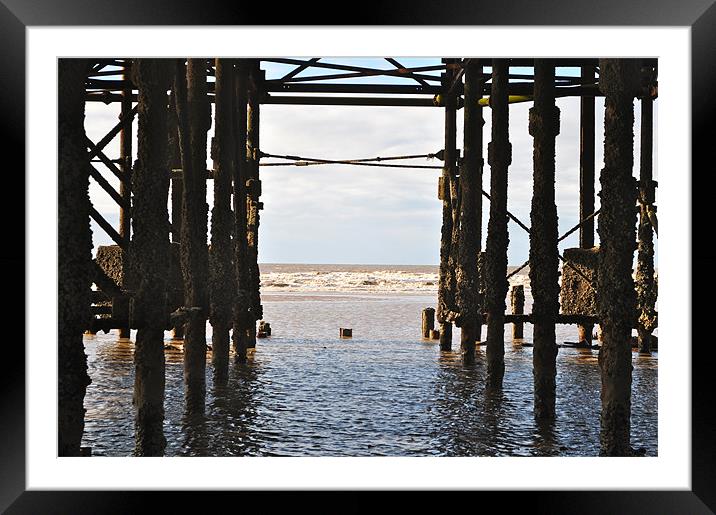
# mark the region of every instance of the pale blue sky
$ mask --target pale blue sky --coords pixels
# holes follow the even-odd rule
[[[394,264],[438,264],[442,204],[437,197],[437,181],[441,170],[376,168],[339,165],[322,165],[307,167],[261,167],[264,210],[260,213],[259,262]],[[264,152],[334,159],[347,159],[396,155],[433,153],[443,148],[444,110],[439,108],[418,107],[300,106],[262,105],[260,146]],[[557,100],[561,113],[561,131],[557,139],[557,200],[560,234],[572,227],[578,220],[579,150],[579,101],[576,97]],[[533,139],[528,133],[527,117],[531,102],[510,105],[510,138],[513,148],[513,160],[509,172],[508,208],[529,227]],[[96,142],[117,120],[118,104],[87,103],[87,134]],[[529,249],[528,235],[511,221],[508,262],[515,266],[527,260]],[[96,207],[116,226],[118,218],[116,204],[97,186],[92,184],[90,192]],[[597,98],[596,159],[597,177],[603,161],[603,99]],[[392,67],[381,59],[343,59],[339,62],[362,66]],[[294,67],[263,64],[268,79],[280,77]],[[439,59],[397,58],[405,67],[439,63]],[[639,103],[636,102],[635,175],[639,173]],[[95,246],[112,243],[100,228],[93,224]],[[490,110],[485,108],[484,157],[490,137]],[[385,77],[372,77],[363,81],[411,84],[408,80]],[[483,208],[483,248],[485,243],[489,204],[485,198]],[[559,244],[561,249],[578,245],[576,233]],[[462,148],[462,109],[458,113],[458,148]],[[110,158],[119,155],[117,139],[107,148]],[[483,188],[489,192],[489,168],[486,164]],[[416,160],[415,164],[442,164],[438,161]],[[340,73],[325,69],[310,72],[324,74]],[[573,70],[557,69],[559,74],[573,74]],[[211,186],[209,182],[208,200],[211,205]],[[117,187],[109,172],[105,176]]]

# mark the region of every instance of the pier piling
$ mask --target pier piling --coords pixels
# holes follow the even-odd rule
[[[220,379],[227,377],[230,349],[229,336],[235,292],[236,278],[232,257],[234,251],[231,240],[232,229],[234,221],[231,206],[231,184],[234,171],[236,153],[233,127],[234,113],[234,67],[230,60],[216,59],[215,65],[216,75],[215,125],[214,150],[214,178],[213,187],[214,203],[211,215],[211,246],[209,255],[210,287],[210,321],[212,325],[212,363],[215,375]]]
[[[638,309],[638,342],[639,352],[643,354],[650,354],[652,333],[655,326],[657,289],[654,271],[654,254],[653,229],[649,214],[650,210],[656,211],[655,203],[655,191],[653,177],[653,99],[651,93],[651,81],[648,75],[641,100],[641,141],[640,164],[639,201],[638,249],[637,258],[636,285]]]
[[[632,266],[636,242],[635,236],[637,189],[632,173],[633,161],[633,135],[634,115],[633,100],[640,92],[639,60],[630,59],[600,59],[599,88],[605,95],[605,116],[604,167],[600,173],[601,191],[601,212],[598,222],[598,231],[600,238],[600,255],[597,294],[597,302],[602,332],[602,343],[599,354],[599,363],[601,371],[601,456],[631,456],[630,431],[632,369],[631,333],[636,307],[636,295],[632,273]]]
[[[452,322],[447,320],[448,312],[455,312],[455,266],[453,240],[454,236],[456,191],[457,184],[456,169],[456,101],[455,94],[450,92],[452,82],[455,75],[453,68],[448,68],[442,77],[442,87],[445,101],[444,161],[441,181],[442,219],[438,292],[437,318],[439,325],[441,350],[452,350]],[[455,60],[445,59],[445,63],[451,63]]]
[[[86,151],[84,84],[91,63],[84,59],[58,59],[58,158],[59,164],[58,189],[58,456],[80,456],[80,445],[84,428],[84,400],[86,388],[91,382],[87,372],[87,364],[83,341],[83,333],[90,318],[90,301],[92,278],[92,237],[90,227],[89,168],[90,162]]]
[[[135,425],[136,435],[135,454],[141,456],[163,456],[166,443],[163,432],[165,375],[165,368],[163,336],[167,321],[166,295],[168,272],[170,267],[168,203],[169,175],[167,168],[167,93],[173,73],[172,61],[160,59],[138,59],[133,62],[133,82],[137,86],[139,107],[137,164],[132,177],[133,200],[133,236],[130,247],[131,258],[137,272],[139,284],[132,300],[130,318],[137,331],[134,355],[135,370],[134,400],[136,415]]]
[[[257,60],[250,60],[249,65],[249,83],[247,125],[247,147],[246,166],[248,177],[246,185],[247,195],[247,259],[250,308],[252,323],[248,330],[246,344],[247,348],[256,348],[256,322],[262,318],[263,312],[260,295],[260,271],[258,263],[258,244],[260,217],[260,207],[261,183],[259,174],[260,144],[259,138],[260,128],[260,99],[262,92],[262,74]]]
[[[579,203],[579,219],[584,222],[579,227],[579,247],[585,249],[594,248],[594,219],[588,217],[594,212],[595,204],[595,97],[591,95],[580,96],[580,154]],[[593,325],[578,325],[578,342],[591,345],[592,341]],[[583,81],[593,81],[595,77],[595,66],[581,66],[581,77]]]
[[[190,411],[203,411],[205,394],[206,347],[206,322],[208,315],[208,252],[207,245],[206,162],[207,132],[211,125],[211,113],[206,90],[206,59],[188,59],[185,70],[183,61],[177,61],[174,86],[183,176],[182,232],[180,246],[182,275],[184,283],[184,307],[186,314],[184,348],[184,373],[187,407]]]
[[[251,297],[250,292],[250,278],[248,264],[247,223],[247,199],[246,186],[249,176],[247,161],[247,113],[249,78],[247,60],[240,59],[235,62],[236,71],[235,78],[235,118],[234,122],[235,132],[236,163],[234,167],[233,188],[234,230],[234,262],[236,278],[236,294],[233,307],[233,328],[232,337],[236,363],[242,363],[246,361],[246,355],[248,331],[255,320],[250,310]]]
[[[507,225],[507,194],[508,168],[511,162],[512,149],[509,139],[508,80],[508,64],[506,59],[494,59],[492,65],[492,78],[490,102],[492,113],[492,140],[488,146],[488,161],[491,168],[490,194],[491,198],[488,230],[486,246],[486,310],[488,314],[487,326],[487,382],[490,387],[501,387],[504,374],[504,326],[505,300],[509,285],[507,278],[507,249],[509,241]]]
[[[555,325],[559,309],[559,281],[558,222],[555,195],[555,139],[559,132],[559,109],[555,104],[554,87],[555,69],[553,61],[546,59],[535,59],[534,107],[529,111],[529,131],[534,139],[533,166],[533,194],[531,207],[530,254],[530,269],[529,273],[533,302],[533,336],[534,414],[537,419],[553,419],[555,415],[556,381],[556,360],[557,352]]]
[[[181,170],[182,166],[175,98],[174,94],[170,92],[170,102],[167,120],[168,132],[168,165],[170,176],[171,227],[171,240],[173,244],[180,245],[181,238],[181,234],[183,203],[183,184],[182,173],[173,173],[172,170]],[[173,329],[173,340],[183,340],[185,332],[184,329],[184,321],[178,323]],[[170,278],[170,286],[183,290],[178,308],[184,302],[183,287],[184,289],[183,280],[180,280],[179,284],[171,284],[172,278]]]
[[[484,122],[479,101],[482,96],[482,67],[472,60],[466,66],[465,72],[464,141],[464,158],[459,178],[460,194],[458,244],[458,255],[456,271],[456,302],[460,314],[461,326],[461,350],[464,364],[473,364],[475,357],[475,344],[478,339],[478,328],[481,323],[481,309],[479,295],[478,256],[481,249],[482,219],[482,128]]]
[[[129,207],[131,203],[131,187],[133,128],[131,123],[123,124],[119,135],[120,139],[120,169],[122,173],[122,180],[120,180],[120,195],[124,202],[119,211],[119,234],[126,241],[130,241],[131,229],[131,215]],[[126,84],[122,92],[120,120],[124,120],[132,116],[131,60],[124,63],[123,78]],[[119,329],[119,339],[126,339],[130,338],[130,327],[126,325]],[[125,298],[114,297],[111,305],[126,304]],[[123,259],[123,273],[126,277],[129,272],[129,263]]]

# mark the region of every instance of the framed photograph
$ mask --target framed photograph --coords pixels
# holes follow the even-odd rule
[[[0,86],[4,156],[20,156],[8,198],[23,198],[23,205],[6,204],[8,221],[26,214],[25,223],[6,223],[14,256],[4,259],[10,275],[25,279],[24,346],[8,343],[1,401],[0,508],[8,513],[101,513],[142,509],[147,489],[169,508],[182,506],[184,490],[239,499],[247,490],[407,491],[422,505],[431,500],[421,491],[462,490],[479,496],[511,496],[546,513],[712,513],[715,511],[714,416],[708,383],[708,302],[691,294],[710,291],[710,206],[707,155],[713,147],[716,9],[711,0],[652,4],[563,2],[548,9],[524,2],[489,10],[462,1],[438,8],[427,2],[401,2],[322,25],[298,25],[291,9],[276,14],[267,6],[230,10],[211,4],[7,1],[0,5],[0,40],[6,61]],[[631,457],[609,447],[609,433],[600,442],[600,358],[593,313],[566,310],[566,281],[586,287],[597,277],[563,251],[592,250],[600,201],[600,170],[622,162],[616,135],[622,122],[616,95],[629,75],[619,66],[605,70],[598,59],[632,59],[642,80],[632,96],[653,102],[653,175],[641,173],[639,202],[648,225],[657,227],[655,202],[665,244],[657,246],[659,349],[630,371]],[[84,338],[91,383],[85,395],[81,444],[68,453],[58,445],[58,219],[68,211],[57,198],[63,131],[63,61],[88,60],[83,74],[94,260],[93,322]],[[513,305],[503,323],[512,352],[499,365],[506,370],[496,396],[487,392],[495,378],[494,348],[485,346],[489,309],[480,304],[477,336],[451,306],[466,306],[459,284],[451,302],[443,301],[448,258],[441,244],[458,248],[459,230],[471,224],[458,209],[465,200],[469,165],[485,159],[477,252],[491,244],[500,187],[486,179],[502,165],[510,167],[505,257]],[[143,209],[153,209],[151,189],[121,176],[167,164],[167,282],[175,285],[176,303],[167,294],[166,379],[160,422],[134,419],[149,386],[133,372],[143,364],[136,329],[152,318],[152,285],[110,271]],[[558,315],[557,424],[546,431],[535,419],[549,409],[532,387],[544,371],[533,367],[533,177],[556,120],[556,204],[560,234],[576,243],[559,247],[563,311]],[[199,311],[218,318],[213,296],[220,245],[210,230],[222,196],[245,247],[246,271],[233,261],[248,316],[260,323],[229,344],[229,329],[243,316],[226,309],[226,341],[207,337],[208,350],[189,361],[196,336],[185,336]],[[207,276],[198,279],[180,271],[197,253],[186,244],[192,194],[182,184],[208,183]],[[155,155],[137,135],[147,124],[176,127],[167,155]],[[198,97],[212,115],[205,156],[192,145]],[[591,97],[591,191],[584,189],[584,96]],[[173,108],[163,118],[151,118],[151,102],[142,96],[159,79]],[[635,102],[634,176],[639,176],[644,139],[644,103]],[[503,104],[519,134],[510,131],[511,153],[500,149],[500,120],[487,115]],[[194,366],[203,360],[198,391],[212,399],[209,414],[192,415]],[[486,118],[477,155],[468,145],[469,111]],[[191,182],[195,162],[207,161],[207,181]],[[219,344],[238,364],[217,364]],[[121,290],[145,291],[122,304]],[[185,285],[207,283],[204,298]],[[581,240],[587,217],[593,239]]]

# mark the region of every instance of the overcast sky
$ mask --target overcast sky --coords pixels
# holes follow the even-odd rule
[[[341,165],[261,167],[264,210],[260,213],[259,262],[394,264],[438,264],[442,203],[437,197],[437,182],[441,170],[377,168]],[[382,156],[434,153],[444,147],[444,109],[429,107],[384,107],[263,105],[261,109],[260,140],[262,152],[332,159],[350,159]],[[557,201],[560,235],[578,221],[579,151],[579,98],[557,99],[561,112],[561,131],[557,139]],[[528,112],[531,102],[510,105],[510,138],[513,149],[513,159],[509,171],[508,208],[528,226],[532,184],[532,161],[533,139],[528,132]],[[92,141],[98,141],[117,121],[119,104],[87,103],[85,128]],[[514,223],[510,222],[509,265],[519,265],[528,259],[529,236]],[[89,188],[94,205],[115,227],[118,222],[117,205],[95,183]],[[603,163],[603,98],[597,98],[596,158],[597,178]],[[639,174],[639,103],[635,101],[635,175]],[[484,155],[486,161],[491,128],[489,108],[485,108]],[[94,246],[113,243],[100,228],[93,224]],[[281,76],[291,67],[264,65],[269,79]],[[340,61],[361,65],[391,66],[374,59],[344,59]],[[438,59],[397,59],[407,66],[434,64]],[[561,249],[579,245],[577,232],[559,244]],[[483,199],[483,249],[490,203]],[[462,110],[458,110],[458,148],[462,148]],[[118,157],[118,138],[107,149],[108,157]],[[489,167],[486,163],[482,187],[489,192]],[[118,188],[117,181],[96,162],[96,167]],[[412,163],[440,165],[441,161],[416,160]],[[211,204],[212,187],[209,183],[207,201]],[[657,178],[655,149],[654,173]],[[394,79],[380,78],[386,83]]]

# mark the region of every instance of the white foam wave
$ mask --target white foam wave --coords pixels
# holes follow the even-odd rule
[[[267,292],[275,292],[298,291],[304,292],[327,291],[356,292],[436,292],[438,287],[438,274],[434,272],[420,272],[401,270],[378,270],[367,271],[363,270],[349,271],[343,270],[289,271],[269,271],[261,274],[261,290]],[[518,274],[510,278],[510,285],[522,284],[529,289],[529,277],[525,274]]]

